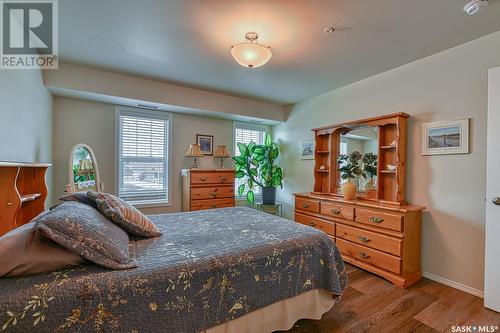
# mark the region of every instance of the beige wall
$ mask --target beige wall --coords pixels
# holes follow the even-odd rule
[[[41,70],[0,70],[0,161],[47,162],[51,162],[52,112],[52,96],[43,84]],[[47,179],[49,186],[49,197],[52,192],[50,187],[51,181],[51,172],[49,168]]]
[[[269,121],[275,123],[285,121],[286,113],[283,106],[278,104],[204,90],[185,87],[124,74],[120,74],[102,70],[67,64],[60,64],[58,70],[45,70],[44,75],[45,85],[57,95],[62,95],[68,97],[75,97],[113,104],[137,106],[137,103],[152,104],[162,108],[168,105],[170,109],[174,108],[179,112],[197,113],[206,116],[230,117],[237,120],[246,121],[252,120]]]
[[[68,161],[71,148],[76,144],[83,142],[93,148],[98,161],[100,174],[105,186],[105,191],[113,193],[115,188],[115,105],[66,98],[54,97],[53,133],[54,193],[54,201],[64,193],[64,188],[68,181],[67,176]],[[172,207],[166,208],[142,209],[147,213],[154,213],[176,211],[181,211],[181,169],[190,167],[193,160],[183,157],[189,143],[194,143],[196,134],[214,135],[214,145],[223,144],[232,152],[232,134],[233,122],[229,120],[173,113],[172,144]],[[213,168],[219,166],[219,160],[215,160],[211,157],[202,157],[200,163],[200,167],[207,168]],[[231,162],[227,159],[225,164],[229,166]]]
[[[427,206],[423,220],[423,270],[439,276],[479,290],[483,290],[484,260],[485,191],[487,87],[487,69],[500,65],[500,32],[493,34],[401,67],[304,101],[293,107],[286,123],[273,127],[273,132],[282,149],[282,163],[285,175],[284,189],[279,195],[286,203],[286,217],[293,217],[293,192],[311,191],[313,184],[313,161],[299,160],[298,140],[312,138],[311,128],[361,118],[401,111],[407,112],[413,116],[409,123],[408,166],[408,191],[407,198],[410,203]],[[424,156],[420,155],[420,123],[457,119],[471,117],[471,154],[462,155]]]

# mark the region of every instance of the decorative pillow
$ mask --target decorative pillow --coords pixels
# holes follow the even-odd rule
[[[88,197],[86,192],[73,192],[75,193],[68,194],[60,197],[59,200],[64,201],[73,201],[80,202],[84,204],[88,205],[96,209],[97,209],[97,206],[95,202]]]
[[[111,222],[97,210],[87,205],[77,202],[65,202],[52,210],[42,214],[34,220],[35,224],[33,230],[41,230],[47,237],[87,259],[103,267],[114,269],[124,269],[138,267],[137,261],[129,256],[129,239],[127,234],[117,226]]]
[[[48,238],[44,237],[41,231],[38,230],[31,232],[35,222],[31,222],[15,229],[0,237],[0,277],[10,277],[31,275],[53,271],[68,267],[77,266],[85,262],[85,259]]]
[[[151,221],[151,220],[135,208],[121,199],[111,194],[92,191],[87,192],[87,196],[96,203],[99,210],[106,216],[126,231],[135,236],[146,237],[153,237],[160,236],[161,232],[157,228]]]

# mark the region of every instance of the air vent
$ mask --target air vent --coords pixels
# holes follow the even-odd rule
[[[160,108],[157,106],[153,105],[141,104],[137,104],[137,107],[145,109],[157,110]]]

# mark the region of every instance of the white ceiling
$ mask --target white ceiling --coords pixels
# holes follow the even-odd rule
[[[86,65],[201,88],[276,102],[282,104],[290,104],[399,66],[490,33],[500,30],[500,0],[494,0],[487,10],[475,16],[468,16],[461,10],[466,0],[200,0],[63,0],[59,2],[60,58],[62,62]],[[260,35],[259,41],[272,47],[273,57],[265,66],[255,69],[242,68],[230,56],[230,46],[243,41],[244,32],[255,31]],[[323,29],[331,25],[350,29],[341,30],[330,37],[323,34]]]

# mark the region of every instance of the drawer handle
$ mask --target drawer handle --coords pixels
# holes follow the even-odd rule
[[[310,223],[309,225],[312,227],[316,227],[318,225],[315,223]]]
[[[8,202],[7,205],[8,207],[9,205],[9,207],[13,205],[13,203],[12,202]]]
[[[370,239],[364,236],[360,236],[359,239],[361,241],[367,243],[371,241]]]
[[[216,197],[217,193],[216,191],[212,192],[209,194],[214,197]]]
[[[370,216],[369,219],[371,222],[376,223],[380,223],[384,221],[384,219],[380,217],[376,217]]]
[[[363,252],[359,252],[358,254],[361,258],[366,259],[370,258],[370,256]]]
[[[216,208],[217,206],[217,204],[211,204],[211,208]]]
[[[221,177],[219,177],[222,182],[223,182],[227,181],[227,177],[219,176]]]
[[[339,209],[335,208],[334,208],[331,210],[333,214],[337,214],[336,215],[341,213],[341,211]]]
[[[205,181],[209,178],[205,177],[200,177],[201,182],[202,181]]]
[[[303,206],[303,208],[307,209],[308,207],[309,209],[310,205],[304,203]]]

